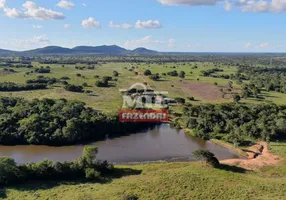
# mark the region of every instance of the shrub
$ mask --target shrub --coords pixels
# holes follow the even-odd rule
[[[185,99],[183,98],[177,97],[179,98],[175,98],[175,100],[176,102],[181,104],[185,104]]]
[[[149,70],[145,70],[144,73],[145,76],[148,76],[152,75],[151,71]]]
[[[83,91],[84,93],[83,88],[82,86],[73,85],[69,84],[65,86],[64,89],[68,91],[82,93]]]

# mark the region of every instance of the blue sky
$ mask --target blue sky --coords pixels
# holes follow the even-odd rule
[[[130,49],[138,47],[144,47],[161,51],[208,52],[286,52],[286,28],[285,24],[286,14],[286,0],[34,0],[30,1],[22,0],[0,0],[0,22],[1,26],[0,39],[0,49],[23,50],[52,45],[71,47],[82,45],[88,45],[95,46],[104,44],[108,45],[115,44]]]

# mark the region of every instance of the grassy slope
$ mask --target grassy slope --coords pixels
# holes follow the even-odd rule
[[[121,200],[126,194],[136,194],[142,199],[146,200],[173,199],[171,200],[200,199],[204,200],[213,199],[229,200],[234,199],[271,199],[280,200],[285,199],[286,193],[286,166],[284,159],[279,166],[265,167],[259,172],[245,172],[243,169],[234,167],[227,167],[223,170],[210,168],[201,166],[201,163],[178,163],[150,164],[130,166],[117,166],[122,168],[127,167],[136,170],[142,170],[141,174],[126,176],[105,184],[68,184],[68,183],[56,186],[52,183],[40,184],[28,184],[24,187],[16,187],[8,189],[6,192],[8,199],[60,199],[64,200],[83,199]],[[271,143],[272,151],[284,157],[286,152],[286,143]]]

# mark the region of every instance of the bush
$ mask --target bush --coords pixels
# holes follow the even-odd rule
[[[177,77],[178,76],[178,72],[175,70],[167,73],[170,77],[171,76]]]
[[[145,70],[144,73],[145,76],[148,76],[152,75],[151,71],[149,70]]]
[[[113,76],[118,77],[119,75],[120,74],[116,71],[113,71]]]
[[[39,73],[50,73],[51,72],[50,68],[38,68],[34,70],[36,71],[34,72]]]
[[[83,91],[84,93],[83,88],[82,86],[73,85],[69,84],[65,86],[64,89],[68,91],[82,93]]]
[[[127,195],[122,199],[125,200],[139,200],[138,196],[134,195]]]
[[[181,104],[185,104],[185,99],[183,98],[175,98],[175,100],[176,102]]]
[[[158,81],[160,78],[158,74],[153,74],[155,75],[150,75],[149,78],[154,81]]]

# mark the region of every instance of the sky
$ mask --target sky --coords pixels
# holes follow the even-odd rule
[[[24,50],[49,46],[61,46],[70,48],[82,45],[88,46],[109,45],[117,45],[129,49],[134,49],[138,47],[143,47],[159,51],[174,52],[286,52],[286,28],[285,24],[286,14],[286,0],[30,0],[0,0],[0,49]]]

